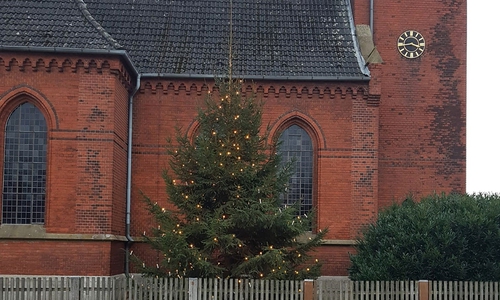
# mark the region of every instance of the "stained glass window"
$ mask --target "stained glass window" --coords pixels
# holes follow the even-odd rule
[[[2,224],[43,224],[45,219],[45,197],[46,175],[47,131],[46,121],[40,110],[30,103],[24,103],[15,109],[8,119],[5,130],[3,178],[2,209]]]
[[[281,145],[280,150],[282,157],[284,163],[294,159],[294,173],[291,177],[285,194],[282,195],[283,205],[292,205],[299,202],[299,215],[303,215],[308,213],[312,210],[313,202],[313,146],[312,141],[308,133],[303,129],[297,125],[293,125],[284,130],[280,137]]]

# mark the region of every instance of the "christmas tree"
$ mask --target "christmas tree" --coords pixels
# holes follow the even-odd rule
[[[285,192],[291,172],[291,164],[282,163],[277,150],[279,146],[276,139],[269,143],[269,128],[262,128],[262,103],[253,95],[241,96],[241,81],[229,79],[216,81],[216,92],[207,94],[204,108],[199,111],[197,119],[199,127],[195,137],[187,137],[178,131],[173,150],[168,151],[171,156],[169,168],[163,174],[167,190],[168,200],[175,209],[166,209],[145,196],[148,207],[158,224],[153,230],[153,236],[145,238],[152,247],[163,254],[160,262],[154,266],[143,265],[143,273],[157,276],[290,279],[314,278],[319,276],[320,263],[307,254],[319,244],[326,231],[321,231],[307,239],[303,234],[311,229],[311,224],[307,215],[298,216],[296,207],[284,207],[279,197]]]

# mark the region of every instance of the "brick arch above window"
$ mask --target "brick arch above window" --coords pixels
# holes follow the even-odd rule
[[[0,125],[4,127],[7,119],[15,108],[25,102],[30,102],[39,109],[46,119],[49,135],[52,129],[59,129],[59,121],[54,107],[49,99],[44,94],[32,87],[25,85],[20,85],[13,88],[1,95],[0,96]]]
[[[200,128],[200,124],[198,120],[193,120],[189,126],[186,132],[186,135],[191,142],[193,143],[197,136],[198,136]]]
[[[305,130],[312,139],[314,149],[318,150],[318,149],[326,147],[326,142],[323,135],[321,127],[314,121],[314,119],[303,113],[297,111],[293,111],[283,115],[277,120],[274,123],[271,127],[270,136],[271,139],[276,139],[280,136],[281,132],[287,128],[293,125],[297,125]]]

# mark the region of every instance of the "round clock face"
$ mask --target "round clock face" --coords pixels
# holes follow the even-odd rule
[[[425,49],[425,41],[423,36],[418,32],[413,30],[409,30],[404,32],[399,36],[397,44],[398,49],[401,55],[406,58],[413,59],[421,56]]]

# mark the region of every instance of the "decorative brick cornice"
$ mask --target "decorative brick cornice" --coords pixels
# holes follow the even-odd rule
[[[68,58],[60,57],[51,57],[45,56],[41,58],[38,58],[34,56],[26,57],[12,57],[12,55],[0,56],[0,72],[10,72],[17,71],[27,73],[27,72],[64,73],[80,73],[107,74],[112,74],[118,77],[121,83],[130,91],[133,85],[131,76],[122,63],[118,60],[81,58],[75,57]]]
[[[273,97],[278,98],[282,97],[287,98],[333,98],[347,99],[361,96],[368,99],[368,93],[367,86],[363,86],[335,85],[320,85],[316,83],[309,85],[305,84],[297,85],[288,84],[284,85],[280,84],[270,83],[268,84],[244,84],[241,91],[243,95],[254,93],[260,94],[263,98],[269,98]],[[173,81],[159,81],[146,80],[141,83],[140,92],[146,94],[172,94],[176,95],[180,94],[201,96],[209,91],[213,92],[217,91],[214,87],[213,83],[188,83]]]

